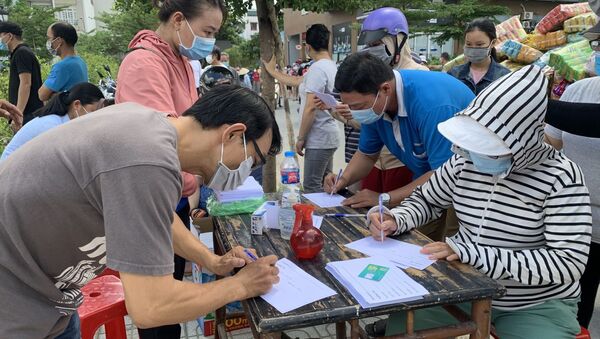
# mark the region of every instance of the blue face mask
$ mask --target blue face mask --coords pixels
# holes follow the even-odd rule
[[[6,43],[0,38],[0,51],[8,51],[8,47]]]
[[[456,146],[453,146],[453,151],[458,154],[473,162],[475,168],[479,171],[483,173],[494,175],[500,175],[508,172],[508,171],[512,165],[512,156],[507,156],[493,157],[465,150]]]
[[[190,23],[186,20],[187,25],[194,36],[193,42],[190,48],[184,46],[178,31],[177,32],[178,37],[180,41],[179,48],[179,52],[184,56],[192,60],[200,60],[206,58],[212,51],[215,45],[216,39],[212,38],[206,38],[196,35],[189,24]]]
[[[377,102],[380,92],[378,91],[377,95],[373,104],[371,108],[359,110],[351,110],[352,118],[361,124],[371,124],[379,120],[384,115],[385,109],[387,105],[388,97],[386,97],[385,105],[381,114],[376,113],[373,108]]]

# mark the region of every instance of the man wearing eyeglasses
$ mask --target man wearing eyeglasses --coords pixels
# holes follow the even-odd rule
[[[84,301],[80,288],[107,267],[120,272],[128,312],[139,329],[183,322],[214,310],[230,302],[260,295],[268,291],[278,280],[275,255],[252,261],[240,246],[221,256],[215,255],[185,228],[181,220],[173,213],[182,193],[182,170],[207,179],[209,186],[216,190],[233,189],[248,177],[253,167],[264,162],[264,154],[277,155],[281,146],[281,139],[274,115],[264,100],[251,90],[231,85],[222,85],[211,90],[178,118],[168,117],[149,108],[133,103],[116,105],[48,131],[28,143],[0,165],[0,298],[4,306],[0,309],[0,338],[53,338],[66,333],[78,333],[77,307]],[[174,252],[220,275],[227,275],[235,268],[242,268],[235,276],[202,285],[174,280]],[[22,173],[15,177],[7,173]]]

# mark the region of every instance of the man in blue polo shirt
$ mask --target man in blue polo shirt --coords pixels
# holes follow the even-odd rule
[[[88,72],[86,63],[75,51],[75,45],[78,40],[77,32],[73,26],[64,22],[59,22],[51,25],[47,31],[47,48],[50,53],[55,56],[59,56],[61,60],[53,66],[47,79],[40,88],[38,92],[39,99],[43,101],[48,101],[54,93],[58,93],[68,91],[75,85],[82,82],[88,82]]]
[[[452,156],[451,143],[438,132],[437,125],[467,107],[474,98],[473,94],[466,86],[456,79],[444,73],[409,70],[394,71],[378,58],[366,53],[359,53],[347,57],[339,67],[334,86],[341,94],[342,101],[350,107],[354,119],[361,123],[359,148],[338,181],[337,186],[333,187],[335,179],[333,175],[329,175],[325,180],[324,186],[326,191],[337,191],[362,179],[369,173],[378,157],[381,149],[384,145],[403,163],[413,172],[413,182],[405,186],[381,195],[386,205],[395,206],[411,194],[417,186],[427,181],[433,171]],[[363,190],[343,203],[355,207],[375,206],[378,202],[379,195],[375,192]],[[444,235],[444,227],[437,224],[431,224],[421,231],[438,241]]]

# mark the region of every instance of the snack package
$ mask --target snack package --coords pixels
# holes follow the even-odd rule
[[[573,43],[561,48],[555,50],[551,52],[548,65],[555,69],[555,73],[561,76],[569,82],[580,80],[586,77],[585,65],[593,52],[587,40]]]
[[[524,41],[524,43],[531,47],[539,50],[546,51],[551,49],[555,47],[561,46],[567,43],[567,36],[563,30],[559,30],[557,31],[548,33],[544,35],[538,34],[533,34],[529,35]]]
[[[579,3],[558,5],[544,16],[536,26],[535,31],[541,34],[545,34],[554,30],[565,21],[578,15],[590,12],[592,11],[590,6],[589,6],[588,2],[583,2]]]
[[[534,64],[540,67],[540,68],[549,67],[548,64],[549,64],[550,54],[555,50],[550,50],[543,54]]]
[[[577,32],[579,33],[568,34],[567,37],[567,43],[573,43],[581,41],[586,39],[583,34],[583,32]]]
[[[508,40],[503,43],[502,47],[502,51],[511,61],[516,62],[523,64],[530,64],[534,62],[540,58],[543,54],[543,53],[533,48],[516,41]]]
[[[568,33],[573,33],[585,31],[597,24],[598,18],[593,12],[589,12],[587,13],[581,14],[569,19],[564,22],[564,31]]]
[[[516,71],[520,69],[526,65],[519,63],[510,60],[506,60],[502,62],[499,64],[507,68],[512,72]]]
[[[496,26],[497,42],[496,46],[500,46],[503,42],[507,40],[511,40],[519,42],[526,38],[527,34],[522,25],[519,16],[517,15],[497,25]]]
[[[465,64],[467,61],[463,54],[462,54],[451,60],[443,66],[442,70],[443,72],[447,72],[451,70],[452,68]]]

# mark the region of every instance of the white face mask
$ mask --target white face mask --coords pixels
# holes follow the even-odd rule
[[[245,133],[243,136],[245,160],[240,163],[238,169],[234,170],[229,169],[223,162],[224,144],[221,147],[221,159],[217,165],[217,169],[208,185],[208,187],[218,192],[226,191],[230,191],[235,189],[244,183],[244,181],[251,175],[252,167],[254,161],[252,157],[248,157],[247,152]]]

